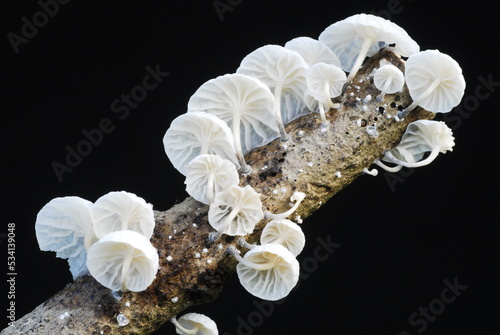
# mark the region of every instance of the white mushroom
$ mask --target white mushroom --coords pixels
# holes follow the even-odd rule
[[[279,220],[273,220],[267,223],[261,234],[260,241],[262,245],[273,243],[282,245],[292,252],[293,256],[298,256],[305,246],[305,236],[299,225],[287,219],[281,219]]]
[[[254,77],[258,79],[270,88],[274,95],[275,101],[275,117],[282,141],[288,140],[288,136],[285,131],[284,124],[299,116],[300,111],[295,108],[291,108],[286,110],[282,110],[282,99],[286,93],[302,99],[305,88],[305,76],[308,65],[302,57],[297,53],[277,45],[266,45],[253,51],[244,58],[236,72]]]
[[[238,277],[242,286],[251,294],[261,299],[275,301],[286,297],[298,282],[299,274],[299,263],[293,254],[287,249],[281,245],[277,244],[267,244],[258,246],[249,250],[244,257],[241,257],[238,250],[233,246],[228,247],[228,252],[238,260],[237,271]]]
[[[323,126],[329,125],[325,115],[325,109],[328,110],[335,107],[331,99],[339,96],[346,81],[346,75],[344,71],[337,66],[321,62],[313,65],[308,69],[306,75],[307,91],[319,104],[319,109]]]
[[[108,234],[92,245],[88,251],[87,266],[91,275],[100,283],[104,286],[114,291],[132,291],[136,292],[145,290],[153,281],[159,268],[159,258],[156,250],[151,243],[148,238],[141,234],[130,230],[124,230],[113,232]]]
[[[227,160],[215,155],[206,154],[198,156],[191,161],[187,166],[187,176],[185,182],[186,186],[186,190],[191,197],[205,204],[213,202],[215,194],[223,190],[225,190],[232,185],[238,185],[239,181],[239,176],[234,164]]]
[[[312,38],[303,36],[295,38],[287,42],[284,46],[285,48],[296,52],[301,55],[308,64],[310,66],[320,62],[324,62],[330,64],[340,67],[341,65],[340,61],[335,53],[329,48],[324,44],[317,40]]]
[[[218,331],[216,323],[211,319],[203,314],[195,313],[187,313],[179,318],[173,317],[170,321],[175,325],[177,334],[182,335],[218,335]]]
[[[419,120],[410,124],[403,135],[399,144],[393,149],[384,154],[383,160],[406,167],[412,168],[424,166],[430,163],[441,153],[445,153],[448,151],[453,151],[454,139],[451,129],[442,121],[423,120]],[[429,154],[425,159],[424,156],[427,152]],[[377,165],[384,167],[382,163]]]
[[[265,218],[268,219],[279,220],[284,219],[288,217],[293,214],[304,199],[305,199],[306,195],[305,193],[297,191],[295,191],[290,198],[290,201],[296,203],[287,211],[279,214],[275,213],[266,212],[265,214]]]
[[[321,33],[318,39],[332,49],[335,54],[339,57],[344,71],[349,72],[348,81],[352,80],[361,66],[365,58],[373,55],[379,51],[382,47],[393,45],[393,52],[399,55],[406,56],[410,56],[419,51],[419,46],[406,32],[406,31],[391,21],[369,14],[357,14],[332,24]]]
[[[226,122],[231,129],[234,137],[234,147],[243,174],[249,173],[251,169],[245,162],[243,155],[255,148],[268,143],[279,136],[279,131],[276,123],[270,122],[273,118],[275,105],[274,97],[269,88],[257,79],[243,74],[227,74],[205,82],[190,98],[188,104],[188,112],[195,111],[203,111],[214,115]]]
[[[239,235],[245,235],[253,232],[255,226],[264,216],[262,209],[262,203],[259,197],[259,194],[255,192],[251,186],[247,185],[243,188],[232,184],[226,191],[218,192],[210,206],[208,213],[208,218],[210,225],[218,232],[210,236],[211,241],[215,241],[223,234],[234,236]]]
[[[404,75],[402,71],[395,66],[391,64],[384,64],[379,67],[375,72],[374,77],[374,81],[375,87],[381,91],[380,95],[376,96],[378,101],[383,101],[385,94],[393,94],[398,92],[402,90],[404,85]]]
[[[91,215],[93,223],[94,231],[97,237],[100,238],[111,232],[122,230],[130,230],[135,231],[143,235],[149,239],[152,235],[155,225],[154,215],[152,205],[147,203],[144,199],[132,193],[122,191],[117,192],[111,192],[100,197],[91,207]]]
[[[202,112],[191,112],[180,115],[173,120],[163,139],[163,141],[166,153],[173,166],[182,174],[186,176],[186,165],[195,157],[202,154],[214,154],[231,161],[239,168],[239,166],[234,147],[234,142],[231,130],[225,122],[217,117],[208,113]]]
[[[454,107],[459,104],[464,94],[466,84],[459,64],[452,58],[448,55],[435,50],[426,50],[413,55],[406,61],[405,70],[405,78],[408,89],[413,100],[412,104],[398,114],[400,120],[418,105],[430,111],[437,113],[447,113]]]
[[[68,260],[73,279],[88,273],[85,263],[86,262],[87,250],[97,239],[92,228],[92,221],[90,215],[91,202],[76,196],[68,196],[53,199],[40,210],[37,215],[35,225],[35,231],[40,250],[56,252],[56,256]]]

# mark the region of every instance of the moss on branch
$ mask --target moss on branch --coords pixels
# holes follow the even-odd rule
[[[127,291],[119,301],[106,289],[89,276],[79,278],[8,328],[4,329],[1,334],[149,334],[189,306],[206,303],[217,298],[225,282],[235,271],[236,262],[226,252],[227,245],[236,244],[236,238],[223,235],[219,241],[211,244],[207,242],[207,235],[213,231],[207,220],[208,206],[188,198],[165,212],[155,211],[156,227],[151,241],[160,255],[160,269],[154,282],[146,291],[135,293]],[[326,114],[330,125],[327,129],[321,128],[320,114],[312,114],[301,117],[288,124],[286,129],[291,139],[284,144],[278,139],[263,147],[257,148],[246,156],[246,161],[253,169],[252,173],[241,178],[240,185],[251,185],[261,196],[265,211],[276,213],[286,211],[289,207],[289,200],[294,191],[301,191],[306,194],[306,198],[295,213],[303,219],[311,215],[332,196],[355,180],[377,158],[397,144],[409,123],[419,119],[432,119],[434,114],[417,107],[405,120],[398,122],[392,118],[398,111],[412,102],[407,90],[396,94],[387,94],[383,103],[376,100],[379,91],[374,87],[372,72],[383,58],[404,71],[404,62],[391,52],[383,50],[366,62],[338,100],[341,107]],[[257,240],[266,222],[262,221],[247,239],[251,243]],[[120,327],[117,321],[117,314],[123,314],[129,321],[128,325]]]

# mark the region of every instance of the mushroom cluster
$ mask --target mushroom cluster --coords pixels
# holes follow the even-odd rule
[[[36,235],[41,251],[55,251],[57,257],[67,259],[73,279],[88,274],[92,275],[102,285],[114,291],[143,291],[151,284],[155,277],[159,267],[159,258],[156,250],[150,241],[155,224],[152,206],[143,199],[132,193],[121,191],[111,192],[102,196],[93,203],[87,200],[74,196],[60,197],[53,199],[42,208],[37,215],[35,226]]]

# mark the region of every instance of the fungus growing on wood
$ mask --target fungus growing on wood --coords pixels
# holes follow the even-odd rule
[[[268,219],[279,220],[287,218],[295,212],[302,201],[305,199],[306,195],[305,193],[297,191],[295,191],[290,198],[290,201],[295,203],[290,209],[285,212],[281,213],[274,213],[266,212],[265,214],[265,218]]]
[[[227,160],[215,155],[206,154],[195,157],[187,166],[187,175],[185,181],[187,193],[197,200],[205,204],[209,204],[213,202],[215,195],[219,192],[226,189],[232,185],[238,185],[239,181],[239,176],[234,164]]]
[[[267,223],[261,234],[260,241],[262,245],[273,243],[282,245],[288,249],[294,256],[298,256],[305,246],[305,236],[300,226],[288,219],[280,219],[278,220],[273,220]]]
[[[186,176],[186,165],[194,158],[199,155],[206,154],[214,154],[231,161],[239,169],[239,165],[234,147],[234,142],[231,130],[225,122],[217,117],[211,114],[203,112],[189,112],[181,115],[174,119],[165,134],[163,141],[166,153],[173,166],[182,174]]]
[[[280,134],[276,123],[269,121],[273,119],[275,104],[274,97],[269,88],[256,78],[240,74],[227,74],[205,82],[190,98],[188,104],[188,112],[195,111],[207,112],[226,122],[232,131],[237,158],[243,174],[250,174],[251,168],[246,163],[243,156],[254,148],[270,142]]]
[[[382,48],[386,46],[393,45],[392,51],[396,54],[403,56],[410,56],[419,51],[419,46],[404,30],[396,24],[386,19],[369,14],[357,14],[332,24],[321,33],[318,39],[332,49],[335,54],[339,57],[343,70],[349,73],[347,80],[351,82],[366,57],[370,57]]]
[[[299,274],[299,264],[294,255],[287,249],[283,246],[278,244],[267,244],[254,247],[247,252],[244,257],[241,257],[238,250],[233,246],[228,247],[228,252],[238,260],[238,264],[236,268],[241,285],[250,293],[256,297],[266,300],[275,301],[286,297],[298,282]]]
[[[120,291],[124,292],[131,291],[136,292],[145,290],[153,281],[159,268],[159,258],[156,250],[147,237],[137,232],[128,230],[122,230],[109,233],[91,246],[88,251],[87,260],[87,266],[91,275],[100,283],[104,286],[114,291]]]
[[[377,89],[381,91],[377,98],[378,101],[383,101],[386,94],[393,94],[398,92],[402,90],[404,85],[404,73],[395,66],[391,64],[384,64],[378,68],[375,72],[374,77],[374,83]]]
[[[311,66],[317,63],[322,62],[340,67],[341,65],[340,61],[335,53],[329,48],[324,44],[317,40],[310,37],[303,36],[295,38],[287,42],[284,46],[285,48],[296,52],[303,57],[309,66]]]

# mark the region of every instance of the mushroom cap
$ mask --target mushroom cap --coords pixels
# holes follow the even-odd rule
[[[438,113],[446,113],[459,104],[464,94],[466,84],[459,64],[452,58],[448,55],[435,50],[426,50],[410,56],[406,62],[405,69],[405,80],[411,96],[414,101],[418,101],[418,105],[428,110]],[[425,93],[430,86],[436,84],[435,90],[430,94],[424,97]]]
[[[258,79],[270,88],[274,95],[277,87],[282,89],[281,95],[283,100],[290,99],[288,100],[298,99],[298,104],[301,100],[306,87],[305,78],[306,72],[308,65],[304,59],[297,52],[290,50],[278,45],[269,44],[258,48],[243,58],[236,72],[250,76]],[[280,105],[286,108],[281,108],[281,113],[282,119],[285,124],[305,113],[303,109],[297,108],[291,108],[294,104],[284,103]],[[293,98],[287,97],[290,94]]]
[[[233,135],[227,124],[222,120],[211,114],[203,112],[191,112],[180,115],[173,120],[163,139],[165,150],[168,157],[174,167],[182,174],[186,176],[186,165],[195,157],[201,154],[214,154],[231,161],[239,168],[234,147]]]
[[[218,331],[216,323],[210,318],[202,314],[196,313],[187,313],[180,317],[177,321],[181,326],[187,330],[191,330],[196,327],[200,327],[197,330],[196,335],[218,335]],[[177,328],[176,329],[177,334],[183,335],[187,334]]]
[[[266,224],[261,234],[260,241],[262,245],[272,243],[280,244],[287,248],[295,256],[299,255],[305,245],[305,236],[300,227],[295,223],[287,219],[282,219],[278,220],[273,220]]]
[[[187,176],[185,181],[187,193],[196,200],[209,205],[209,194],[214,195],[232,185],[238,185],[239,181],[239,176],[235,166],[232,162],[215,155],[206,154],[195,157],[187,166]],[[211,179],[213,190],[208,189],[210,181]]]
[[[319,36],[319,41],[327,45],[339,58],[341,62],[341,66],[344,71],[350,72],[359,53],[364,40],[369,39],[373,41],[367,54],[368,57],[372,56],[385,46],[395,44],[392,51],[398,55],[409,56],[419,51],[419,46],[406,32],[403,28],[392,22],[383,18],[369,14],[356,14],[345,19],[334,23],[325,29]]]
[[[253,232],[255,226],[264,216],[262,208],[262,203],[257,192],[250,186],[240,187],[236,185],[231,185],[224,191],[217,193],[212,204],[210,206],[208,213],[208,219],[211,226],[218,231],[221,231],[225,234],[233,236],[241,235],[245,235]],[[225,227],[226,219],[234,209],[238,210],[236,216],[232,219],[227,227]]]
[[[227,74],[205,82],[190,98],[188,104],[188,112],[195,111],[203,111],[214,115],[226,122],[231,129],[233,129],[233,122],[237,122],[240,129],[240,141],[243,154],[247,153],[254,148],[268,143],[280,135],[276,122],[269,122],[274,119],[274,97],[269,87],[257,79],[246,75],[234,73],[235,74]],[[237,133],[233,130],[233,135]]]
[[[88,251],[87,260],[87,266],[91,275],[100,283],[104,286],[115,291],[121,290],[122,292],[131,291],[137,292],[145,290],[153,281],[159,268],[159,258],[156,250],[147,237],[137,232],[128,230],[122,230],[109,233],[91,246]]]
[[[340,67],[341,65],[340,61],[336,54],[328,47],[323,43],[317,40],[310,37],[302,36],[293,39],[287,42],[284,46],[285,48],[296,52],[303,57],[303,58],[307,63],[310,66],[320,62],[324,62],[330,64]]]
[[[341,94],[342,88],[346,81],[346,75],[344,71],[336,66],[322,62],[312,65],[307,71],[306,81],[309,94],[324,105],[331,105],[331,98],[337,97]],[[327,87],[327,91],[325,90],[325,86]]]
[[[398,92],[402,90],[404,85],[404,75],[402,71],[394,65],[390,64],[386,64],[381,66],[375,71],[374,78],[374,83],[377,88],[384,93],[391,94]],[[387,87],[384,91],[384,89],[387,85]]]
[[[42,251],[51,251],[56,252],[56,256],[68,260],[73,279],[88,273],[85,263],[88,248],[95,242],[96,238],[93,231],[90,213],[91,202],[76,196],[68,196],[51,199],[37,214],[35,225],[35,230],[37,239],[39,246]]]
[[[399,143],[395,148],[390,151],[397,158],[410,163],[414,163],[420,161],[426,152],[434,151],[434,149],[439,150],[440,153],[445,153],[448,151],[453,151],[454,139],[451,129],[447,126],[445,122],[429,120],[418,120],[409,124]]]
[[[93,223],[94,231],[97,237],[100,238],[111,232],[122,230],[130,230],[135,231],[145,236],[149,239],[152,235],[155,225],[154,213],[151,204],[146,203],[144,199],[139,197],[135,194],[123,191],[110,192],[100,197],[91,207],[91,215]]]
[[[264,244],[251,249],[245,254],[244,259],[245,260],[258,265],[265,264],[273,264],[273,266],[265,270],[260,270],[245,263],[240,262],[237,266],[237,273],[241,284],[248,292],[257,297],[266,300],[275,301],[286,297],[298,282],[299,274],[299,263],[293,254],[283,246],[278,244]]]

